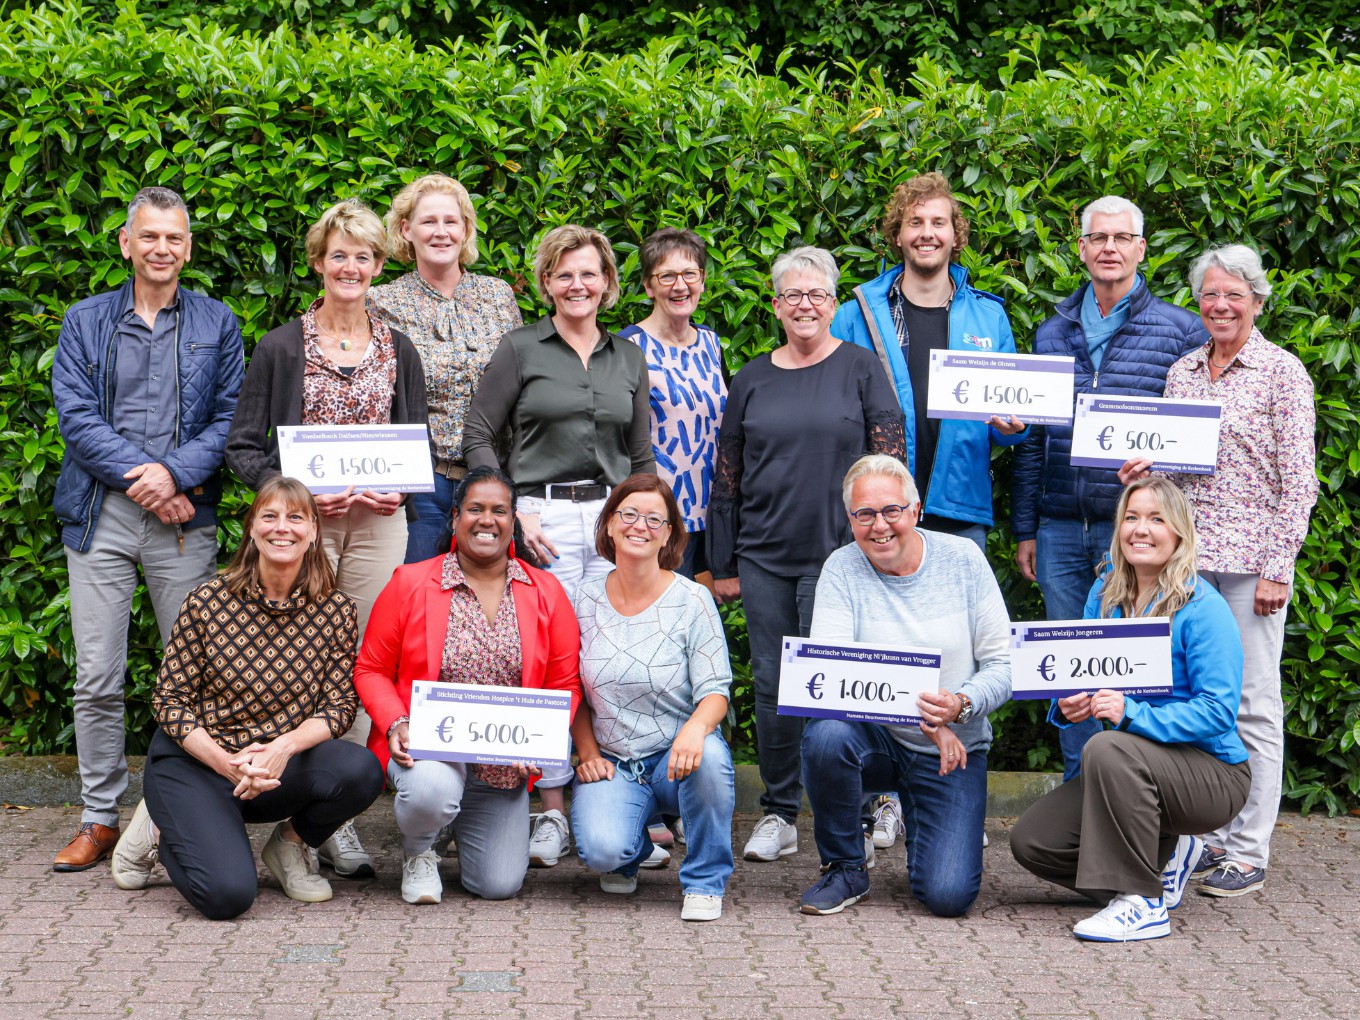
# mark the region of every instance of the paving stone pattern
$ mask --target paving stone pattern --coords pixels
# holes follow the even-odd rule
[[[1093,907],[1022,872],[1008,853],[1009,819],[991,819],[982,894],[966,918],[945,920],[927,916],[908,893],[901,847],[880,854],[869,898],[835,917],[805,917],[796,912],[796,895],[816,878],[817,860],[806,818],[799,853],[772,864],[738,863],[721,921],[683,924],[675,869],[643,873],[635,896],[608,896],[573,855],[553,869],[532,871],[521,896],[494,904],[471,899],[456,885],[457,859],[444,862],[445,898],[440,906],[408,907],[399,897],[399,844],[389,805],[381,801],[357,825],[380,870],[377,879],[354,883],[337,880],[334,900],[310,906],[287,901],[266,871],[255,907],[235,922],[208,922],[187,907],[159,869],[149,890],[117,890],[105,865],[78,875],[53,873],[50,858],[75,828],[77,811],[49,808],[0,813],[0,1018],[219,1018],[277,1020],[350,1017],[665,1018],[1018,1018],[1097,1017],[1109,1020],[1352,1017],[1360,1003],[1360,820],[1286,816],[1276,833],[1270,879],[1263,894],[1226,901],[1188,894],[1168,939],[1127,945],[1085,945],[1071,938],[1070,925]],[[737,818],[738,848],[756,818]],[[254,832],[258,848],[269,827]]]

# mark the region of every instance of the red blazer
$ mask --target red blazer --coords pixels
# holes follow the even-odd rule
[[[355,669],[354,686],[373,722],[367,746],[378,757],[385,774],[390,755],[387,732],[395,721],[408,714],[414,680],[437,680],[442,663],[452,592],[440,589],[443,555],[431,559],[398,567],[374,604]],[[521,561],[531,582],[511,581],[521,641],[523,687],[571,691],[573,717],[581,699],[579,668],[580,634],[572,606],[558,579]]]

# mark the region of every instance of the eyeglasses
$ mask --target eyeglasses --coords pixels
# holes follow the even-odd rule
[[[649,530],[655,531],[671,523],[664,518],[654,515],[643,515],[632,509],[628,508],[614,512],[626,526],[631,526],[637,523],[639,519],[643,520]]]
[[[702,271],[697,269],[688,269],[678,272],[665,272],[652,274],[651,278],[664,287],[673,286],[678,280],[682,280],[687,284],[694,284],[700,281],[704,275]]]
[[[885,523],[892,524],[899,520],[903,515],[911,510],[911,506],[896,505],[890,504],[877,509],[865,507],[849,512],[849,516],[862,526],[872,526],[876,518],[881,515]]]
[[[828,298],[832,296],[827,290],[819,289],[804,291],[791,288],[776,296],[782,301],[791,306],[799,306],[805,297],[813,306],[820,306],[826,302]]]
[[[558,285],[564,287],[571,286],[577,279],[584,286],[588,287],[593,285],[601,278],[601,274],[591,271],[575,273],[564,272],[552,275],[552,280]]]
[[[1239,303],[1255,296],[1251,293],[1233,292],[1205,291],[1200,296],[1200,302],[1204,304],[1211,304],[1216,302],[1220,299],[1224,299],[1232,303]]]
[[[1112,239],[1117,249],[1122,250],[1127,250],[1140,235],[1127,232],[1121,232],[1112,234],[1103,232],[1092,232],[1081,236],[1089,243],[1097,249],[1103,249]]]

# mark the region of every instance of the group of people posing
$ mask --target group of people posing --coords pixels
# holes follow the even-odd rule
[[[206,917],[236,917],[253,903],[258,883],[246,823],[276,822],[261,857],[291,898],[329,899],[323,865],[348,878],[375,873],[352,822],[389,784],[403,845],[402,896],[414,904],[440,901],[443,848],[455,840],[464,889],[490,899],[515,895],[531,865],[554,866],[572,844],[608,894],[633,892],[639,869],[669,863],[648,832],[668,825],[688,846],[679,873],[685,920],[718,918],[732,867],[733,766],[723,737],[732,671],[715,601],[744,600],[753,672],[763,814],[743,848],[750,862],[795,854],[805,783],[823,875],[800,898],[805,913],[835,913],[865,895],[875,852],[904,835],[912,894],[935,914],[963,914],[980,889],[991,713],[1010,697],[1007,611],[984,552],[992,517],[992,446],[1014,446],[1013,518],[1021,570],[1041,585],[1050,618],[1171,615],[1174,693],[1154,699],[1101,690],[1055,703],[1068,781],[1021,818],[1011,845],[1026,868],[1105,904],[1074,931],[1092,939],[1157,938],[1192,874],[1207,893],[1237,895],[1263,885],[1283,766],[1279,661],[1293,566],[1315,496],[1312,387],[1300,363],[1254,328],[1270,288],[1258,256],[1243,245],[1208,250],[1190,272],[1200,317],[1153,297],[1138,269],[1146,250],[1141,212],[1124,198],[1101,198],[1084,210],[1078,250],[1091,278],[1035,333],[1034,352],[1075,358],[1077,391],[1211,399],[1224,404],[1217,473],[1167,478],[1139,460],[1116,472],[1070,465],[1070,427],[930,419],[925,388],[932,350],[1015,352],[1002,300],[972,287],[957,257],[969,227],[944,177],[928,172],[897,186],[881,227],[900,263],[838,302],[839,268],[830,252],[805,246],[775,259],[772,304],[784,341],[726,380],[720,337],[694,319],[707,281],[706,245],[691,229],[662,228],[642,243],[638,263],[651,314],[616,334],[601,321],[621,292],[614,251],[600,232],[573,224],[550,229],[534,253],[533,279],[548,314],[526,326],[509,284],[467,270],[477,258],[477,217],[465,188],[440,173],[417,178],[394,198],[385,224],[356,201],[331,206],[308,232],[305,250],[324,292],[299,318],[263,336],[244,371],[241,333],[226,306],[177,285],[193,241],[184,201],[163,187],[138,192],[118,237],[133,279],[69,309],[58,344],[53,388],[67,450],[56,497],[68,562],[77,666],[75,720],[84,804],[80,828],[53,867],[80,871],[111,855],[118,885],[143,888],[157,865]],[[576,767],[447,763],[410,754],[411,685],[429,680],[570,691]],[[787,635],[941,648],[941,690],[921,697],[919,728],[778,714],[780,642]],[[353,488],[319,496],[280,472],[280,425],[427,425],[436,489],[411,496]],[[165,644],[142,802],[120,827],[127,628],[140,565]],[[223,462],[257,493],[229,568],[216,573],[216,514]],[[390,283],[372,285],[389,255],[414,268]]]

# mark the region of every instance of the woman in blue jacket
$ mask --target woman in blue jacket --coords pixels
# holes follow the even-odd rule
[[[1171,616],[1172,693],[1134,698],[1114,689],[1078,694],[1056,702],[1065,720],[1054,719],[1059,726],[1096,718],[1114,727],[1095,735],[1085,746],[1081,778],[1061,785],[1025,811],[1012,833],[1012,852],[1019,863],[1035,874],[1108,905],[1072,929],[1079,939],[1110,942],[1159,938],[1170,934],[1168,911],[1177,907],[1203,843],[1191,834],[1211,831],[1237,815],[1250,789],[1250,766],[1235,727],[1244,669],[1242,647],[1228,603],[1197,574],[1193,513],[1184,495],[1167,479],[1148,477],[1127,487],[1118,504],[1111,568],[1095,583],[1085,608],[1085,617]]]

